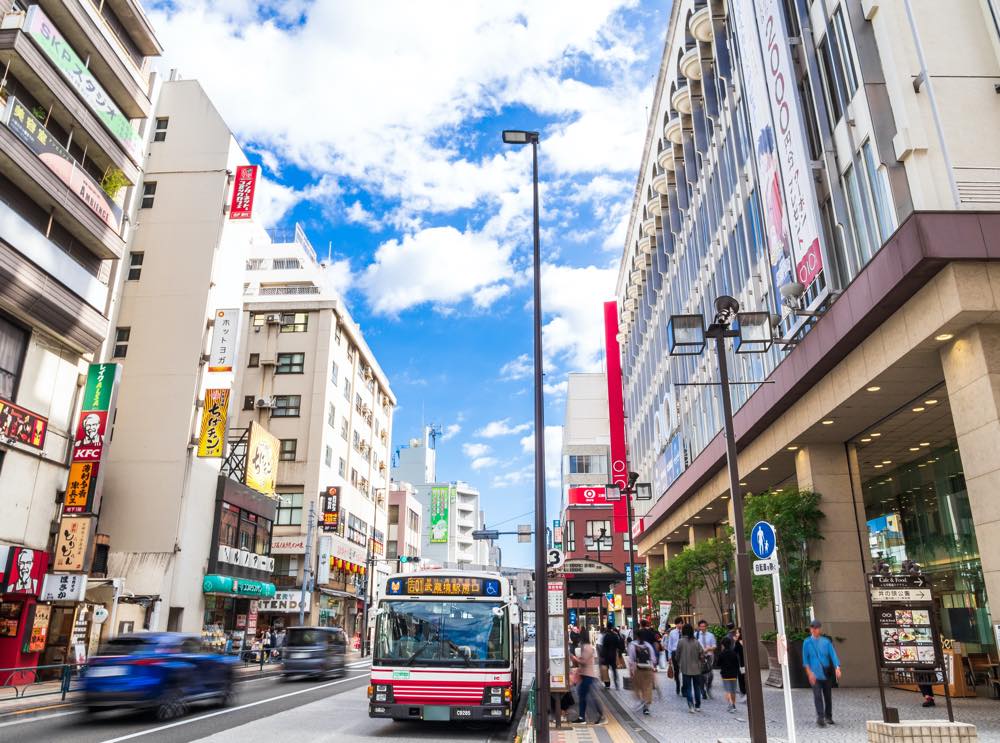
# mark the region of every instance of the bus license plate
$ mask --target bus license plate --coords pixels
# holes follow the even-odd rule
[[[450,714],[450,708],[446,706],[425,706],[423,712],[423,719],[427,721],[448,721],[451,719]]]
[[[455,717],[471,717],[473,712],[469,709],[455,709]]]

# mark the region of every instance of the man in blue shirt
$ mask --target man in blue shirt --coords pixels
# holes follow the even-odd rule
[[[810,636],[804,641],[802,650],[803,664],[813,691],[818,726],[823,727],[834,724],[832,717],[832,685],[835,679],[839,681],[841,677],[840,661],[830,639],[822,634],[822,623],[817,619],[810,623]]]

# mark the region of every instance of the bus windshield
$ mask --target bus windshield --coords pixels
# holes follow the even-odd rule
[[[375,653],[377,664],[393,666],[422,665],[465,667],[503,667],[509,663],[509,636],[506,610],[501,603],[436,601],[393,600],[383,602],[377,626]]]

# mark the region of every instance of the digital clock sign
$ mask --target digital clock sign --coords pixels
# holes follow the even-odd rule
[[[500,597],[501,592],[500,580],[452,576],[418,576],[406,578],[394,578],[388,581],[387,590],[387,596],[469,596]]]

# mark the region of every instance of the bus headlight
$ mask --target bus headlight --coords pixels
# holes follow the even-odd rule
[[[498,705],[511,702],[511,692],[509,687],[484,687],[483,704]]]

